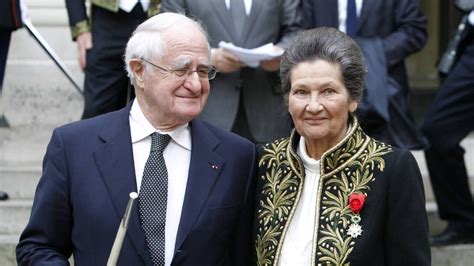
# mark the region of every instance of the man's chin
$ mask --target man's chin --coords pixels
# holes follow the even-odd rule
[[[185,122],[186,123],[190,122],[192,120],[197,117],[201,114],[202,109],[197,109],[199,110],[188,110],[181,112],[180,116],[180,120]]]

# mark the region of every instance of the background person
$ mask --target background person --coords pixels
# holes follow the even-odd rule
[[[395,148],[375,140],[364,133],[354,115],[363,89],[365,70],[363,55],[353,40],[337,29],[321,27],[303,32],[294,39],[282,56],[280,71],[281,80],[295,128],[290,136],[261,147],[259,154],[255,232],[257,265],[315,265],[319,264],[344,265],[430,265],[430,250],[428,242],[428,223],[425,208],[425,200],[420,171],[414,158],[409,151]]]
[[[468,175],[464,158],[464,150],[459,144],[474,128],[474,11],[471,11],[466,24],[465,34],[457,53],[458,59],[437,93],[425,118],[422,128],[424,134],[430,142],[430,147],[424,151],[429,173],[440,217],[448,222],[448,226],[441,234],[433,236],[430,240],[432,245],[447,245],[467,243],[474,243],[474,205],[472,195],[469,188]]]
[[[251,258],[251,231],[254,207],[254,184],[255,146],[247,140],[194,118],[202,111],[209,92],[209,80],[216,75],[210,64],[209,46],[205,32],[199,24],[179,14],[165,13],[150,18],[138,27],[127,44],[125,59],[137,98],[124,109],[64,126],[54,131],[45,156],[42,175],[37,188],[30,219],[17,247],[17,260],[19,265],[37,265],[68,264],[67,259],[73,254],[75,265],[105,265],[131,191],[139,191],[138,205],[132,210],[128,229],[118,261],[120,265],[248,265]]]
[[[65,0],[68,13],[72,37],[77,42],[78,52],[78,59],[80,67],[85,72],[84,89],[84,109],[82,119],[92,117],[122,108],[127,104],[130,83],[123,62],[123,56],[127,42],[135,28],[149,16],[157,14],[159,10],[159,0],[91,0],[90,17],[87,16],[85,0]]]
[[[304,19],[307,28],[322,27],[333,27],[345,32],[359,43],[365,55],[368,69],[366,84],[366,92],[359,105],[358,112],[362,128],[369,136],[399,148],[414,149],[420,149],[425,146],[414,122],[411,109],[410,96],[410,91],[405,63],[407,57],[421,50],[427,41],[426,18],[421,12],[419,0],[386,0],[382,1],[370,0],[302,0]],[[373,65],[374,60],[377,64]]]

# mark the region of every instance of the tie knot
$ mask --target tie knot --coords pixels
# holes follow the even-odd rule
[[[154,132],[156,133],[151,134],[152,141],[151,146],[151,152],[157,151],[161,152],[165,149],[169,142],[170,142],[171,138],[169,135],[165,135],[161,134]]]

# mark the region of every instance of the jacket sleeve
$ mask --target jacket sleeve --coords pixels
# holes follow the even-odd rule
[[[400,62],[410,55],[422,49],[427,41],[427,36],[426,25],[427,21],[425,16],[421,13],[419,5],[419,0],[401,0],[396,2],[394,18],[394,31],[383,39],[388,66],[390,67]]]
[[[428,237],[429,231],[426,211],[424,190],[420,172],[416,160],[410,152],[405,150],[399,151],[399,156],[394,157],[393,164],[390,168],[391,170],[387,204],[386,209],[387,217],[385,229],[384,246],[387,265],[413,265],[426,266],[431,265],[430,258],[430,249]]]
[[[71,207],[69,203],[69,191],[63,141],[60,132],[56,129],[48,146],[46,154],[43,163],[43,172],[37,187],[34,201],[29,222],[20,237],[19,243],[16,249],[18,265],[69,265],[68,259],[72,253],[72,245],[71,236],[72,220]]]
[[[67,11],[69,19],[69,23],[71,31],[72,39],[75,40],[79,34],[90,31],[90,25],[87,14],[86,9],[85,0],[65,0],[66,6]]]
[[[303,15],[300,2],[299,0],[282,0],[280,6],[281,4],[280,13],[280,35],[281,37],[279,41],[276,45],[282,48],[286,49],[288,46],[291,39],[295,37],[303,28]]]
[[[252,231],[254,217],[255,203],[256,168],[256,161],[255,148],[253,154],[248,158],[251,158],[249,166],[249,170],[247,182],[245,198],[241,213],[239,217],[239,224],[236,233],[236,239],[233,246],[231,258],[232,260],[232,264],[237,266],[242,265],[252,265],[254,242]]]

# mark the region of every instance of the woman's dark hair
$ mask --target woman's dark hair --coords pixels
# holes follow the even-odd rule
[[[343,82],[352,100],[359,101],[361,97],[363,89],[366,70],[363,54],[357,44],[352,39],[342,32],[334,28],[320,27],[313,29],[304,31],[295,37],[291,42],[282,56],[280,67],[280,77],[282,84],[282,90],[287,100],[291,87],[290,81],[292,69],[300,63],[318,60],[322,60],[339,65],[342,76]]]

